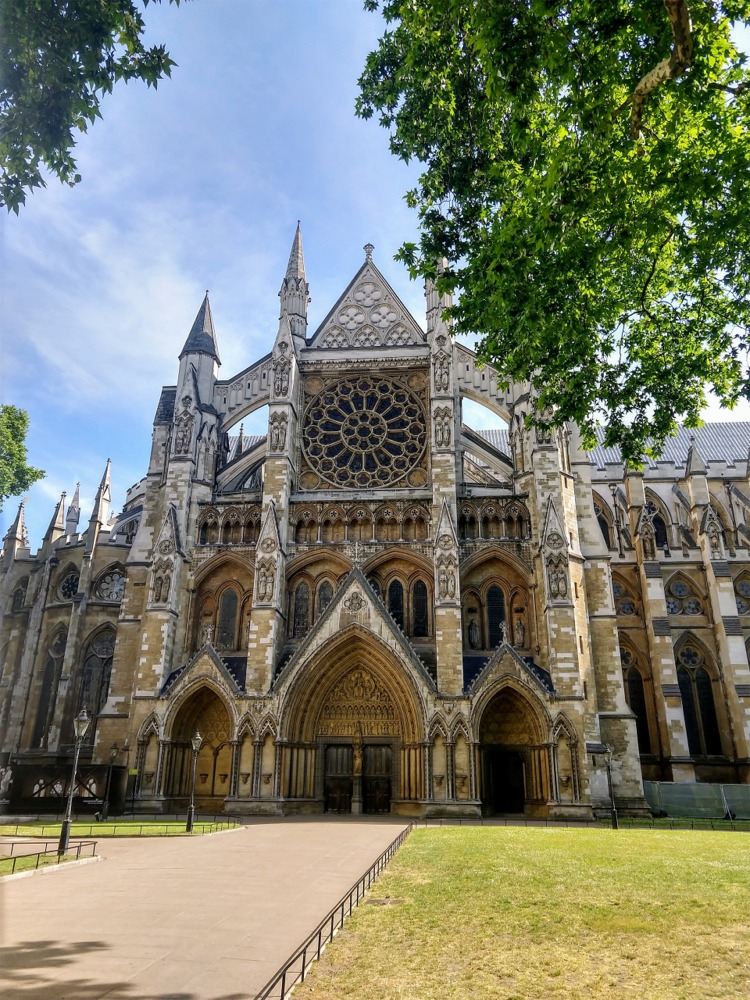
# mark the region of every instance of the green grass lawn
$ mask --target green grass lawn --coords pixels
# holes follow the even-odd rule
[[[0,877],[29,870],[33,870],[55,864],[59,861],[56,853],[47,854],[40,858],[38,864],[36,855],[28,857],[18,856],[15,860],[11,857],[0,858]],[[74,860],[74,856],[66,855],[62,861]]]
[[[505,1000],[586,1000],[744,998],[750,995],[750,838],[743,833],[486,827],[426,829],[413,832],[367,898],[394,900],[387,905],[362,904],[294,995],[297,1000],[339,1000],[343,997],[424,1000],[500,999]]]
[[[103,822],[74,822],[71,826],[71,837],[92,837],[99,838],[117,836],[160,836],[185,834],[185,821],[165,822],[161,821],[122,820],[121,819]],[[0,836],[9,835],[36,837],[50,837],[59,836],[61,826],[60,822],[39,822],[20,825],[0,824]],[[195,821],[193,834],[209,833],[238,826],[236,822],[209,822]]]

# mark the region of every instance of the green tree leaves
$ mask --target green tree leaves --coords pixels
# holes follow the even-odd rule
[[[394,0],[381,5],[389,28],[365,66],[357,109],[363,118],[376,114],[391,134],[391,148],[400,158],[421,160],[425,167],[417,187],[406,196],[421,217],[421,244],[403,246],[399,254],[415,274],[436,277],[436,261],[446,256],[452,265],[437,278],[442,288],[460,293],[452,312],[459,332],[480,334],[479,354],[510,379],[533,382],[539,408],[559,422],[575,419],[590,442],[597,422],[605,423],[608,443],[621,445],[625,459],[637,463],[649,444],[657,451],[677,419],[696,425],[709,387],[727,406],[750,393],[746,360],[750,263],[750,74],[731,37],[731,21],[750,22],[750,3],[611,0]],[[635,116],[633,97],[655,68],[672,59],[679,46],[690,54],[677,73],[647,88]]]
[[[142,41],[144,24],[140,8],[145,8],[150,0],[0,0],[0,203],[17,213],[29,190],[45,185],[44,168],[71,186],[81,181],[73,154],[77,133],[85,132],[100,114],[100,99],[120,80],[141,79],[154,88],[164,76],[170,76],[174,64],[163,45],[146,48]]]
[[[19,495],[44,476],[44,471],[28,465],[26,461],[27,455],[25,440],[30,420],[26,412],[10,404],[2,404],[0,408],[0,511],[6,498]]]

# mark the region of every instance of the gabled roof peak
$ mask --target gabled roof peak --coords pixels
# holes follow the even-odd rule
[[[204,298],[183,348],[179,356],[181,358],[186,354],[200,353],[209,355],[220,365],[220,360],[209,299],[209,294],[207,290]]]

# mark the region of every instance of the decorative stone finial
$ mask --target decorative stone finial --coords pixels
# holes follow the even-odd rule
[[[372,261],[372,254],[374,250],[374,246],[368,242],[363,248],[365,252],[367,261]]]

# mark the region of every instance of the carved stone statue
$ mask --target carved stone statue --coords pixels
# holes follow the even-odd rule
[[[472,649],[477,649],[481,648],[481,639],[479,625],[476,618],[472,618],[468,627],[468,636],[469,644]]]
[[[521,618],[517,618],[514,627],[514,644],[516,648],[523,648],[525,640],[525,627]]]
[[[435,359],[434,374],[434,382],[436,392],[444,392],[448,391],[450,384],[450,371],[449,360],[445,355],[441,354]]]

